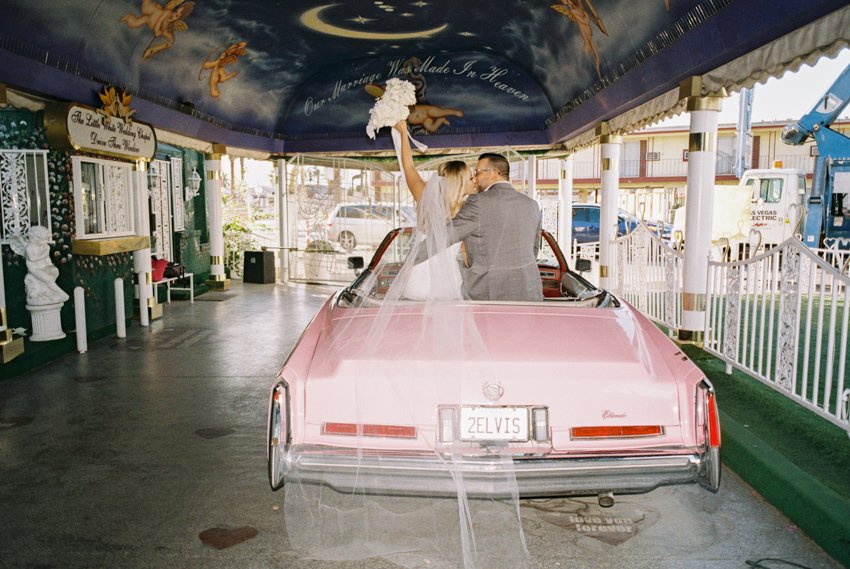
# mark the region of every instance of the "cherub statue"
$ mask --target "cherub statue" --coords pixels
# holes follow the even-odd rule
[[[14,252],[25,257],[28,272],[24,280],[27,295],[26,300],[27,305],[38,306],[66,302],[69,297],[55,282],[60,270],[51,262],[49,240],[51,236],[50,232],[47,228],[40,226],[33,226],[29,229],[28,240],[19,235],[13,236],[10,240],[10,244]]]
[[[183,20],[190,15],[194,8],[195,2],[183,0],[169,0],[165,6],[160,5],[156,0],[142,0],[141,15],[126,14],[119,20],[134,29],[145,25],[153,32],[154,36],[143,55],[143,59],[147,59],[158,53],[171,47],[174,42],[174,32],[188,29],[187,25]],[[163,42],[155,43],[158,38],[162,38]]]
[[[218,99],[220,95],[220,91],[218,85],[223,82],[232,79],[238,75],[238,71],[227,73],[225,66],[236,62],[238,57],[243,55],[247,52],[246,48],[247,42],[241,41],[233,44],[221,52],[217,58],[210,60],[211,51],[203,64],[198,76],[199,81],[204,70],[211,70],[209,81],[209,89],[212,97]]]

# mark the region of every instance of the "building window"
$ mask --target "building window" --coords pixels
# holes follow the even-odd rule
[[[135,181],[134,170],[130,164],[93,158],[74,156],[72,160],[76,218],[76,239],[112,237],[131,235],[135,234],[134,221],[134,195]]]
[[[25,237],[31,226],[42,226],[51,231],[49,189],[47,174],[47,150],[1,150],[0,155],[0,224],[0,242],[7,243],[13,235]]]
[[[782,201],[783,185],[783,179],[779,178],[766,178],[761,180],[753,179],[748,179],[747,184],[752,190],[752,202],[771,203],[778,203]]]
[[[628,141],[622,143],[622,147],[620,165],[620,177],[635,177],[639,176],[640,170],[640,161],[641,153],[640,151],[641,141]]]

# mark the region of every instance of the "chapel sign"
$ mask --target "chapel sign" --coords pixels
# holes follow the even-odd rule
[[[77,104],[71,104],[68,108],[66,118],[66,127],[69,141],[75,149],[129,159],[152,159],[156,151],[156,138],[152,126],[116,116],[111,116],[100,110]]]

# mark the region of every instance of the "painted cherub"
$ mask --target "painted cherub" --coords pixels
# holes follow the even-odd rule
[[[204,70],[211,70],[209,81],[209,89],[212,97],[218,99],[220,95],[219,84],[230,79],[234,78],[238,75],[238,71],[234,71],[229,73],[225,70],[225,66],[235,63],[239,57],[247,53],[246,47],[248,42],[241,41],[231,45],[221,52],[219,56],[212,60],[209,59],[210,53],[201,68],[198,79],[200,80]]]
[[[425,129],[428,133],[433,134],[443,126],[451,124],[447,117],[453,116],[458,117],[463,117],[464,113],[462,110],[448,107],[443,107],[431,104],[425,101],[420,101],[408,108],[410,112],[406,122],[412,126],[420,126]],[[370,95],[376,98],[380,98],[383,94],[385,89],[384,85],[374,82],[364,85],[364,90]]]
[[[607,31],[601,19],[595,10],[590,0],[560,0],[560,4],[555,4],[551,6],[552,9],[562,14],[577,24],[583,41],[585,54],[594,56],[597,73],[601,78],[600,61],[600,55],[593,38],[593,31],[591,23],[595,23],[598,28],[604,35],[608,35]]]
[[[156,54],[169,48],[174,44],[174,32],[188,29],[187,25],[183,20],[190,15],[194,8],[195,2],[183,0],[169,0],[165,6],[160,5],[156,0],[142,0],[141,15],[137,16],[129,13],[123,16],[120,21],[134,29],[145,25],[150,28],[154,35],[143,55],[143,59],[148,59]],[[155,43],[161,38],[161,42]]]
[[[445,125],[450,125],[449,121],[446,117],[452,116],[459,117],[465,116],[462,110],[429,104],[420,104],[418,103],[410,107],[410,113],[407,120],[408,124],[421,126],[428,132],[432,134]]]

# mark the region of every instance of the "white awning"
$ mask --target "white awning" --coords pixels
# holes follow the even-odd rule
[[[702,95],[717,95],[724,89],[729,93],[781,76],[788,71],[798,71],[804,64],[812,65],[822,57],[834,57],[844,48],[850,45],[850,6],[847,6],[790,33],[707,73],[702,76]],[[674,89],[608,121],[609,132],[622,134],[636,131],[686,111],[685,102],[679,98],[679,89]],[[592,128],[564,142],[564,149],[574,152],[596,143],[598,138]]]

